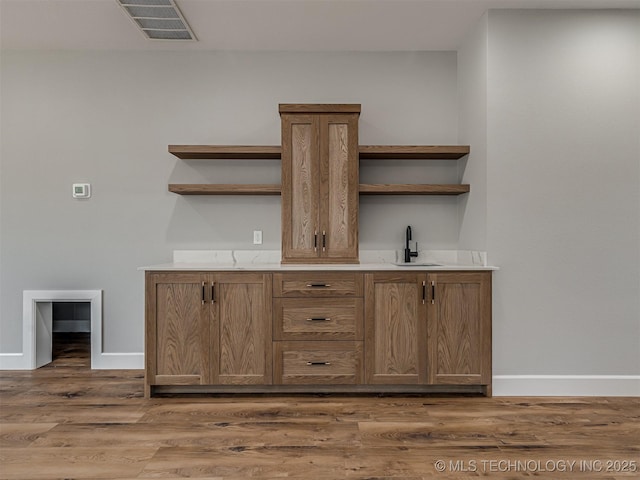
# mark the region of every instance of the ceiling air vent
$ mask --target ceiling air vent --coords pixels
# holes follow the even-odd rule
[[[116,0],[119,5],[124,9],[134,22],[147,38],[157,40],[197,40],[176,4],[174,0]]]

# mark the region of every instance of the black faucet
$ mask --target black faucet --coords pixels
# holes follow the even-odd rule
[[[411,261],[411,257],[416,257],[418,256],[417,245],[417,241],[416,244],[416,251],[412,252],[410,248],[410,241],[412,238],[412,231],[410,226],[407,226],[406,233],[406,246],[404,250],[404,262],[406,263],[410,263]]]

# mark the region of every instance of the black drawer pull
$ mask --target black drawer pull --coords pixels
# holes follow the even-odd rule
[[[306,321],[313,322],[319,322],[330,321],[331,319],[327,317],[315,317],[311,318],[306,318]]]
[[[307,363],[306,361],[307,366],[328,366],[332,364],[329,362],[312,362],[308,361]]]
[[[330,284],[322,283],[311,283],[306,285],[306,286],[312,288],[324,288],[331,287],[331,285]]]

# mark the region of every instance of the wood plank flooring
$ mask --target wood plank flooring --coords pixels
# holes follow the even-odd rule
[[[143,371],[93,371],[79,361],[70,362],[62,356],[48,366],[31,372],[0,372],[0,479],[76,479],[193,478],[222,480],[255,479],[380,479],[411,480],[433,478],[455,479],[483,477],[502,479],[530,478],[577,479],[619,479],[640,478],[640,398],[493,398],[450,396],[261,396],[191,397],[143,399]]]

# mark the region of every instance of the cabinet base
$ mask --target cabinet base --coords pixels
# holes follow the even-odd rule
[[[465,394],[478,395],[491,397],[491,385],[485,385],[356,385],[349,386],[343,385],[279,385],[275,386],[237,385],[227,385],[223,386],[215,385],[151,385],[149,389],[150,396],[194,394],[219,395],[270,394],[280,395],[285,394],[340,394],[344,395],[363,394],[377,395],[420,394],[428,395],[435,394]]]

